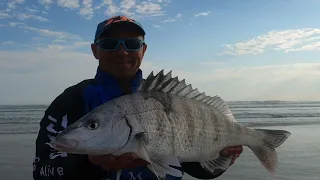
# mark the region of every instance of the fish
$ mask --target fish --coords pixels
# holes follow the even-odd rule
[[[184,173],[179,168],[182,162],[199,162],[203,168],[212,173],[217,169],[228,169],[231,159],[220,155],[220,151],[226,148],[236,146],[246,146],[252,151],[267,171],[273,174],[276,172],[278,161],[276,149],[284,143],[292,133],[288,131],[275,129],[255,129],[247,127],[237,122],[227,103],[218,95],[210,96],[186,83],[185,79],[179,80],[178,76],[172,77],[172,70],[165,74],[163,69],[154,75],[153,70],[146,78],[142,80],[136,92],[118,97],[102,104],[91,111],[63,130],[49,144],[58,151],[74,154],[104,155],[109,154],[117,156],[126,153],[134,153],[149,163],[148,168],[160,178],[165,178],[167,174],[178,176]]]

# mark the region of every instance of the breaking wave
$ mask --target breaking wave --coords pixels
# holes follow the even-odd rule
[[[238,122],[250,127],[261,126],[284,126],[301,125],[320,124],[320,102],[297,102],[275,101],[249,101],[245,102],[228,102],[228,103]],[[47,107],[46,105],[30,105],[24,106],[0,106],[0,134],[34,134],[38,133],[39,127],[39,123],[41,120]]]
[[[234,113],[234,115],[235,117],[240,119],[241,118],[281,118],[298,117],[320,117],[320,112],[306,113],[301,112],[301,113],[266,113],[262,113],[256,112],[258,113],[252,112],[236,112],[238,113]]]
[[[317,120],[313,121],[294,121],[278,122],[273,121],[275,122],[238,122],[246,126],[250,127],[254,127],[269,126],[285,126],[302,125],[307,125],[320,124],[320,120]]]

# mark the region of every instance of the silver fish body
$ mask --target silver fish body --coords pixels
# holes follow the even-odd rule
[[[184,80],[180,81],[176,78],[171,78],[171,72],[165,76],[162,71],[155,76],[151,73],[146,80],[142,81],[138,92],[119,97],[107,102],[93,110],[73,124],[68,127],[53,140],[51,144],[57,150],[70,153],[81,154],[94,154],[99,155],[108,154],[119,155],[132,151],[156,167],[157,170],[153,169],[154,173],[162,171],[161,176],[168,172],[168,168],[161,168],[167,165],[160,159],[173,158],[177,158],[177,163],[186,162],[200,162],[203,167],[212,173],[217,168],[226,169],[229,165],[231,158],[220,157],[220,151],[225,148],[239,145],[247,146],[252,150],[263,165],[269,172],[274,173],[277,163],[277,154],[274,149],[281,145],[290,135],[290,132],[282,130],[252,129],[237,123],[229,108],[225,102],[218,96],[210,97],[185,84]]]
[[[238,145],[248,145],[254,142],[252,136],[255,132],[230,120],[230,117],[222,113],[211,106],[191,99],[181,97],[176,95],[172,95],[161,92],[152,92],[150,93],[140,92],[117,99],[113,103],[120,108],[124,110],[122,113],[129,122],[138,122],[141,127],[140,132],[145,132],[148,142],[147,147],[150,153],[157,155],[174,155],[184,162],[191,161],[202,161],[210,159],[214,159],[218,157],[221,150],[227,147]]]

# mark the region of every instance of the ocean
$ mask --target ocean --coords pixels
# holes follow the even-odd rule
[[[249,102],[228,102],[228,103],[238,122],[250,127],[255,128],[284,129],[293,133],[286,142],[277,149],[278,155],[278,169],[275,175],[269,174],[250,150],[244,146],[244,151],[232,166],[221,176],[216,180],[233,180],[237,179],[244,180],[320,180],[320,102],[294,102],[272,101],[251,101]],[[0,106],[0,179],[9,180],[32,179],[32,162],[34,157],[35,141],[39,127],[39,123],[47,106],[43,105],[23,105],[19,106]]]

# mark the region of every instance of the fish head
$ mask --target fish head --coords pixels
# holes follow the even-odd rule
[[[131,127],[128,123],[124,115],[121,111],[116,111],[114,107],[113,109],[109,110],[104,110],[102,111],[98,110],[91,112],[69,126],[63,131],[50,143],[53,148],[61,152],[64,152],[76,154],[83,154],[100,155],[111,154],[121,148],[126,144],[130,137],[131,133]]]

